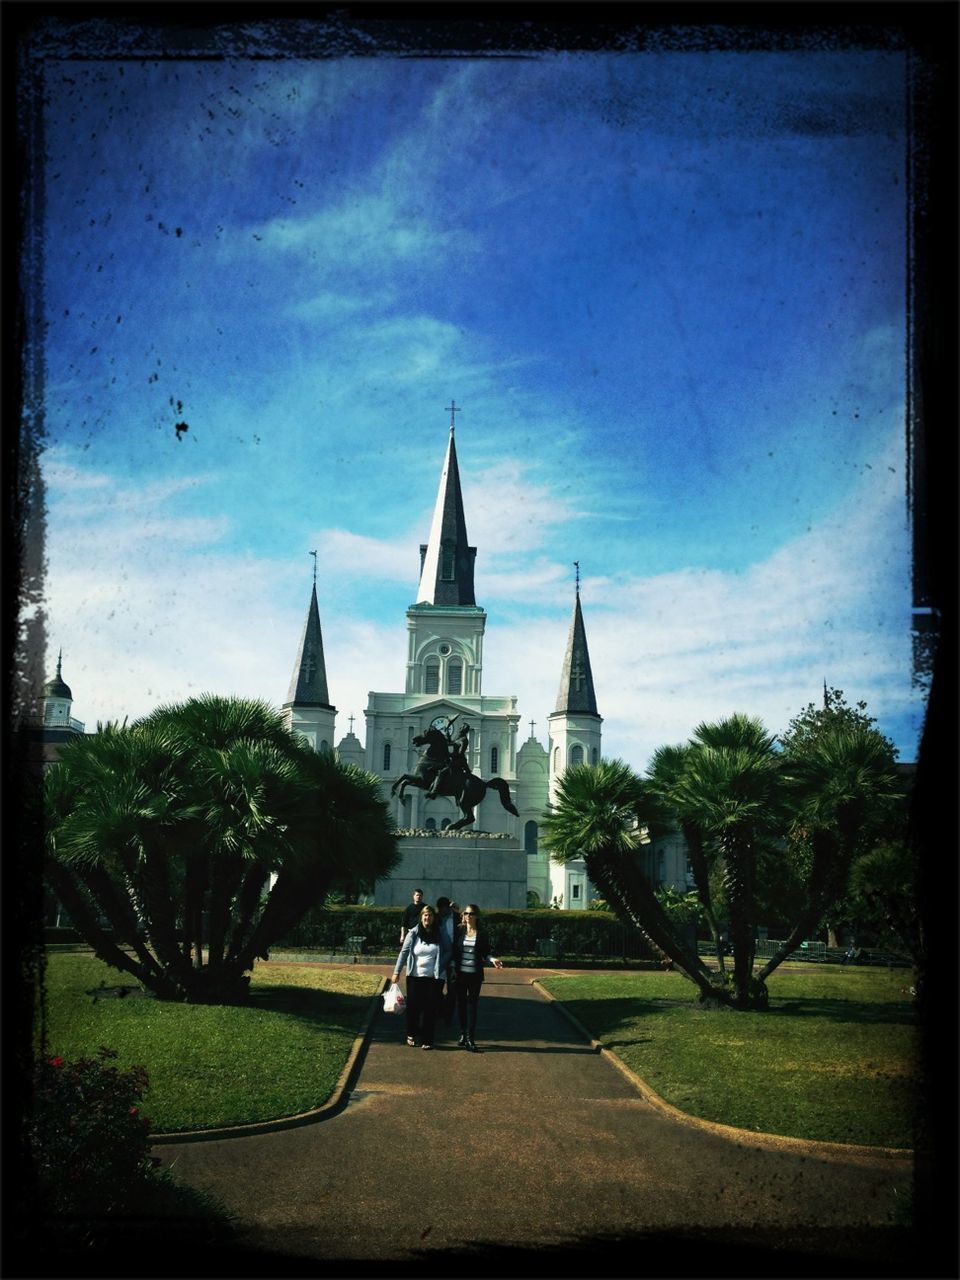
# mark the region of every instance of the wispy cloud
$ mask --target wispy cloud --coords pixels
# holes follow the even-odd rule
[[[759,716],[776,732],[829,682],[866,701],[885,729],[896,734],[907,758],[913,753],[923,707],[902,676],[909,657],[909,542],[905,520],[895,519],[902,500],[899,481],[882,460],[899,452],[893,440],[877,458],[877,480],[863,481],[829,519],[741,573],[688,570],[660,575],[591,577],[583,592],[588,638],[604,726],[605,751],[643,768],[657,745],[686,739],[697,723],[742,710]],[[261,697],[279,706],[286,695],[305,608],[301,570],[269,558],[231,556],[210,546],[209,536],[183,559],[187,526],[163,517],[179,486],[155,484],[148,512],[136,515],[128,502],[93,554],[74,538],[68,521],[50,526],[49,633],[51,652],[62,644],[78,716],[92,720],[144,714],[157,704],[207,690]],[[521,715],[538,721],[542,738],[556,696],[572,602],[568,568],[541,551],[554,520],[570,515],[544,484],[531,486],[520,463],[503,463],[476,490],[489,493],[496,477],[515,502],[520,491],[532,494],[530,520],[510,520],[520,531],[497,542],[493,511],[474,520],[495,560],[478,581],[489,616],[484,683],[486,691],[519,695]],[[331,697],[342,713],[337,735],[346,731],[346,715],[361,716],[368,690],[403,688],[402,618],[381,623],[349,611],[337,578],[392,582],[410,578],[410,545],[422,537],[412,529],[385,541],[329,527],[315,532],[330,594],[320,601]]]

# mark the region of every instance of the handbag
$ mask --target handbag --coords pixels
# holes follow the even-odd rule
[[[398,1014],[404,1011],[406,1002],[404,995],[399,985],[394,982],[390,986],[383,994],[384,1012]]]

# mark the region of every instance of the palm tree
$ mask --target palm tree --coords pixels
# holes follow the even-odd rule
[[[707,999],[717,995],[708,970],[677,929],[655,895],[653,886],[642,871],[638,855],[642,828],[660,830],[666,817],[656,794],[621,760],[601,761],[596,765],[570,766],[559,781],[556,800],[542,822],[546,844],[555,860],[564,863],[582,857],[591,880],[623,921],[638,928],[654,947],[670,956],[678,970],[696,984]]]
[[[711,861],[708,857],[708,847],[703,828],[684,804],[683,781],[689,768],[694,747],[688,744],[661,747],[654,753],[646,776],[648,787],[657,795],[672,814],[683,835],[697,893],[710,929],[720,972],[725,970],[724,948],[710,884]]]
[[[805,904],[789,934],[757,977],[763,982],[819,923],[828,907],[845,891],[853,861],[875,841],[891,819],[894,806],[903,799],[901,785],[896,775],[890,744],[879,732],[867,726],[834,724],[826,726],[815,739],[805,742],[801,751],[783,755],[783,769],[793,816],[793,835],[809,845],[811,857]]]
[[[752,977],[756,943],[756,862],[763,847],[778,830],[783,814],[783,785],[773,736],[768,733],[759,719],[737,714],[714,724],[701,723],[694,732],[686,769],[675,790],[679,811],[698,826],[713,846],[720,866],[730,925],[730,940],[733,953],[733,1002],[739,1007],[766,1007],[766,988]]]
[[[339,876],[371,881],[386,873],[398,858],[388,813],[373,777],[311,750],[302,739],[288,733],[280,715],[263,703],[207,696],[162,709],[127,728],[110,725],[68,744],[46,780],[49,880],[77,925],[104,961],[130,972],[160,997],[212,1002],[242,998],[254,960],[299,919]]]

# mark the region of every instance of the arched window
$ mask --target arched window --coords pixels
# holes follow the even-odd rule
[[[591,753],[591,761],[592,765],[596,766],[598,762],[598,750],[594,747]]]
[[[459,695],[462,691],[462,685],[463,669],[462,662],[458,659],[451,659],[448,665],[447,674],[447,685],[448,693],[455,695]]]
[[[559,747],[555,747],[553,755],[553,766],[555,773],[559,768],[560,760],[560,756]]]
[[[426,830],[436,830],[436,821],[432,816],[426,819],[424,826]]]
[[[530,820],[525,823],[524,830],[524,846],[527,854],[536,854],[538,850],[538,826],[535,820]]]
[[[451,825],[451,820],[448,818],[441,821],[441,831],[446,829]]]
[[[490,748],[490,770],[491,774],[496,774],[498,768],[499,754],[497,745]]]
[[[570,751],[570,765],[578,765],[583,763],[584,760],[583,747],[578,744],[572,747]]]
[[[321,740],[319,747],[319,752],[326,753],[330,750],[328,742],[325,740]]]
[[[383,748],[383,772],[385,773],[390,770],[391,762],[391,743],[385,742]]]
[[[427,661],[425,667],[425,677],[424,692],[428,694],[435,694],[439,692],[439,676],[440,672],[439,661],[434,658]]]

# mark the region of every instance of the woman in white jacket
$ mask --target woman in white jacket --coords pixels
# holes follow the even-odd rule
[[[421,908],[419,923],[407,933],[394,968],[393,981],[398,982],[402,971],[406,974],[406,1043],[413,1048],[419,1035],[422,1049],[432,1049],[435,1025],[443,983],[450,977],[451,947],[445,932],[439,928],[436,914],[432,906],[425,904]]]

